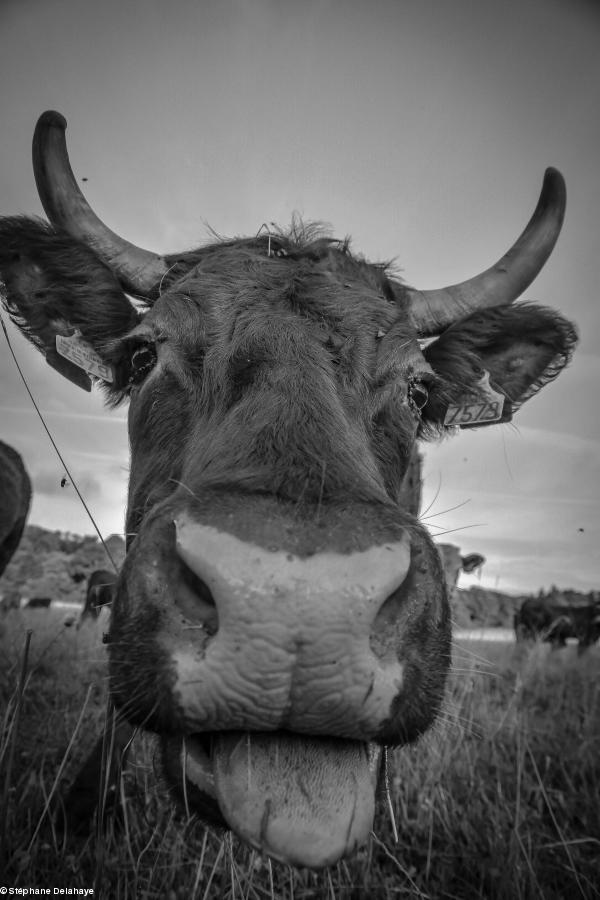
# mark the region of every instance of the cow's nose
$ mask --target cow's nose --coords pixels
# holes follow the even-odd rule
[[[191,575],[178,603],[189,622],[203,622],[207,615],[213,624],[210,640],[206,634],[176,651],[177,691],[188,729],[192,731],[228,729],[270,730],[279,729],[362,738],[376,733],[401,688],[403,668],[393,648],[398,643],[379,640],[378,619],[383,617],[389,625],[390,601],[404,581],[410,566],[410,542],[407,535],[354,553],[323,551],[302,557],[282,549],[262,547],[194,519],[184,511],[175,520],[177,553]]]

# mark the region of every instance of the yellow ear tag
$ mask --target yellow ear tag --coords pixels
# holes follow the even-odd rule
[[[114,377],[112,368],[106,365],[90,344],[83,339],[79,330],[71,336],[56,335],[56,349],[59,354],[89,374],[108,382],[114,382]]]
[[[444,420],[444,425],[451,425],[465,427],[491,423],[502,419],[505,396],[501,393],[494,391],[489,383],[490,375],[486,370],[477,385],[477,390],[470,397],[466,397],[464,404],[448,406]]]

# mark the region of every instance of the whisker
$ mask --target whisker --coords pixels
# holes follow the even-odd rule
[[[421,520],[426,517],[426,515],[432,507],[437,500],[441,489],[442,478],[441,471],[439,474],[438,485],[433,498],[428,507],[424,511],[423,513],[419,515],[419,519]]]
[[[487,527],[488,523],[473,523],[469,525],[465,525],[450,529],[442,529],[442,527],[429,522],[427,527],[440,528],[441,530],[434,536],[437,538],[441,537],[447,534],[450,534],[475,528]]]
[[[446,514],[452,512],[465,506],[471,503],[471,498],[467,498],[467,499],[459,503],[454,506],[438,512],[431,514],[437,516]],[[423,515],[418,516],[421,521],[432,517]],[[434,527],[440,527],[438,526],[431,526]]]

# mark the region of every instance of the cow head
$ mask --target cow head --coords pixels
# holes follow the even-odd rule
[[[96,621],[99,617],[102,607],[111,605],[113,601],[114,597],[117,579],[117,575],[114,571],[106,570],[96,570],[89,576],[84,604],[77,625],[78,631],[85,621],[89,619]]]
[[[55,368],[85,387],[89,377],[57,352],[76,330],[81,336],[80,360],[98,374],[112,404],[128,400],[131,468],[127,516],[128,551],[113,606],[109,648],[113,696],[129,719],[163,735],[166,768],[203,816],[230,826],[252,845],[291,863],[322,867],[366,840],[371,827],[381,747],[413,742],[432,723],[440,706],[450,659],[450,629],[447,593],[438,552],[415,514],[418,485],[405,486],[417,438],[428,439],[459,426],[510,420],[514,410],[566,364],[576,338],[572,326],[552,311],[528,305],[511,305],[542,267],[558,236],[564,209],[564,183],[558,172],[548,169],[537,210],[516,244],[495,266],[461,285],[426,293],[407,288],[383,266],[370,264],[316,229],[303,228],[217,243],[165,258],[133,246],[110,231],[93,213],[77,187],[66,156],[64,118],[49,112],[40,118],[34,139],[34,165],[38,189],[50,222],[5,218],[0,229],[0,263],[8,311]]]
[[[485,562],[485,557],[478,553],[472,553],[465,556],[461,556],[460,549],[456,545],[444,543],[439,543],[437,547],[441,557],[444,574],[449,595],[451,599],[455,593],[460,573],[464,572],[468,574],[481,569]]]

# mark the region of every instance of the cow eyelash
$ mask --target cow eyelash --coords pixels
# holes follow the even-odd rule
[[[157,354],[154,344],[147,343],[137,345],[131,354],[130,363],[130,371],[128,381],[128,385],[132,387],[141,384],[156,364],[157,360]]]

